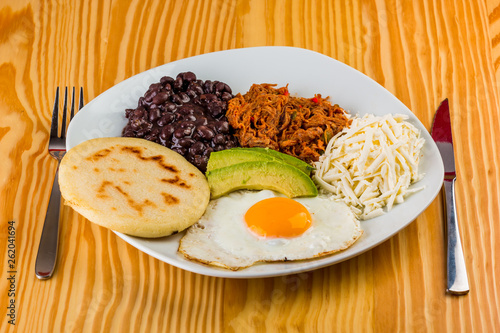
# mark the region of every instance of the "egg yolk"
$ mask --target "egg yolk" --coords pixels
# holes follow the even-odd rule
[[[268,238],[283,237],[295,237],[304,233],[312,225],[312,219],[308,210],[300,203],[291,199],[282,197],[273,197],[261,201],[253,205],[246,213],[244,217],[246,224],[250,230],[259,236]]]

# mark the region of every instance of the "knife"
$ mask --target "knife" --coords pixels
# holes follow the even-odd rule
[[[455,201],[455,183],[456,179],[455,164],[453,148],[451,124],[448,99],[445,99],[440,105],[436,112],[431,131],[431,135],[437,146],[443,160],[445,172],[444,179],[444,184],[446,211],[447,256],[447,293],[457,295],[466,295],[469,291],[469,286],[464,257],[459,233]]]

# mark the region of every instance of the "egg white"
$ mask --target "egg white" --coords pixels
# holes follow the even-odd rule
[[[311,214],[312,220],[312,226],[301,235],[293,238],[268,238],[258,237],[248,229],[243,217],[248,209],[259,201],[282,195],[268,190],[261,191],[238,191],[210,202],[202,218],[190,228],[180,242],[179,251],[184,254],[187,258],[209,264],[235,270],[250,266],[257,262],[264,261],[281,261],[309,259],[333,253],[345,249],[351,245],[361,236],[363,232],[357,219],[345,203],[334,201],[327,197],[299,198],[293,199],[305,206]]]

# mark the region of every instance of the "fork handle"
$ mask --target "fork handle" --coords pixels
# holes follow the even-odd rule
[[[59,221],[61,197],[58,180],[58,175],[59,163],[58,161],[57,169],[54,180],[46,216],[39,245],[35,268],[36,276],[40,279],[48,279],[52,276],[55,266],[57,254],[59,233]]]
[[[457,295],[463,295],[469,293],[469,287],[465,263],[463,251],[461,243],[458,225],[455,202],[455,177],[453,180],[444,180],[444,186],[446,198],[446,216],[447,220],[446,224],[447,240],[447,293]]]

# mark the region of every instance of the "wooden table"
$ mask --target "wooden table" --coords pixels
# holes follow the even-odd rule
[[[0,185],[1,191],[0,218],[0,330],[26,332],[191,332],[243,332],[250,331],[311,332],[500,332],[500,182],[500,86],[500,2],[496,1],[298,1],[63,1],[39,1],[4,0],[0,6]],[[409,107],[429,130],[437,106],[446,97],[450,99],[457,168],[457,204],[471,292],[461,297],[445,295],[445,254],[441,198],[437,198],[414,222],[394,237],[374,249],[346,262],[311,272],[275,278],[240,280],[208,277],[184,271],[154,259],[124,242],[111,232],[89,222],[67,207],[63,209],[58,267],[52,280],[40,281],[34,275],[35,258],[56,165],[47,152],[52,104],[56,86],[84,86],[86,102],[122,80],[145,70],[178,59],[214,51],[262,45],[286,45],[310,49],[344,62],[376,80]],[[15,267],[9,268],[7,248],[15,243]],[[15,227],[15,241],[8,241],[9,220]],[[8,323],[10,313],[15,315],[15,326]]]

